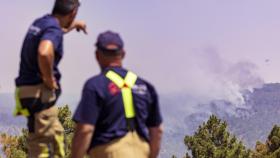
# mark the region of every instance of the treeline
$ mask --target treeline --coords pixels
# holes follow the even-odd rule
[[[185,136],[184,141],[186,148],[186,153],[184,158],[280,158],[280,126],[274,126],[269,135],[266,142],[261,142],[257,141],[256,144],[255,149],[249,149],[240,141],[232,134],[228,130],[227,123],[216,117],[217,116],[212,115],[207,122],[205,122],[201,125],[198,128],[194,135],[189,136]],[[26,129],[22,129],[22,135],[14,136],[4,133],[0,134],[0,141],[5,157],[10,158],[27,158],[27,135],[28,133]],[[68,106],[63,107],[59,108],[59,118],[65,130],[66,140],[67,145],[66,148],[66,158],[70,157],[71,141],[73,136],[74,128],[74,123],[71,119],[71,112]],[[176,158],[176,155],[171,157]]]
[[[217,116],[211,115],[208,121],[199,126],[196,132],[191,136],[185,136],[184,142],[189,152],[186,153],[185,158],[280,158],[280,127],[275,125],[268,136],[266,142],[263,143],[259,141],[256,142],[255,149],[249,149],[240,141],[233,135],[228,131],[227,127],[227,123],[216,117]],[[177,156],[173,156],[174,158]]]

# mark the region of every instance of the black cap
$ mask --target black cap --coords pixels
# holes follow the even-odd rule
[[[104,32],[100,34],[99,35],[97,39],[96,47],[99,49],[107,51],[117,51],[122,50],[124,46],[124,42],[123,41],[119,35],[120,34],[111,31],[108,31]],[[112,45],[115,47],[108,47]]]

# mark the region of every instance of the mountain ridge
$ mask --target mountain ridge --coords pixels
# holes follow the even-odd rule
[[[238,139],[242,140],[247,147],[254,148],[255,144],[257,140],[264,142],[274,124],[280,124],[280,83],[268,83],[259,88],[255,88],[251,91],[243,91],[244,105],[237,105],[226,100],[221,99],[217,100],[213,100],[205,103],[199,103],[194,96],[180,94],[162,95],[160,100],[164,121],[164,135],[162,144],[161,157],[170,157],[174,154],[182,158],[186,150],[183,140],[185,135],[192,135],[196,130],[198,126],[209,118],[209,116],[213,114],[226,121],[227,121],[230,132],[237,136]],[[13,117],[12,112],[14,103],[12,94],[0,94],[0,105],[1,109],[0,114],[0,132],[6,132],[12,134],[17,134],[20,132],[19,128],[25,127],[26,121],[23,117]],[[79,95],[63,95],[59,101],[58,105],[63,105],[68,104],[73,112],[78,103]]]

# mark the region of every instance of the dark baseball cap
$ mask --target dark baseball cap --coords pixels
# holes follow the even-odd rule
[[[124,45],[124,43],[119,34],[112,31],[107,31],[100,34],[99,35],[97,39],[96,47],[101,50],[110,51],[118,51],[123,49]]]
[[[66,14],[70,12],[74,9],[80,6],[80,0],[56,0],[55,3],[55,8],[65,14]]]

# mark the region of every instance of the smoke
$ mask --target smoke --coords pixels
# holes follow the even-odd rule
[[[253,63],[249,61],[243,60],[245,61],[232,62],[228,61],[221,56],[215,48],[208,48],[201,50],[197,50],[193,55],[193,64],[196,65],[195,74],[202,74],[197,76],[193,75],[192,76],[196,81],[196,85],[203,85],[199,88],[193,87],[193,88],[198,90],[196,93],[204,98],[206,98],[209,100],[225,100],[230,102],[236,106],[243,106],[245,102],[242,92],[247,90],[251,91],[255,88],[261,87],[264,83],[263,78],[259,75],[258,71],[258,67]]]

